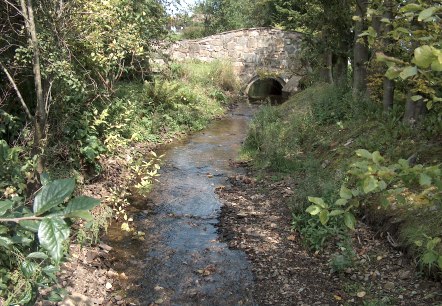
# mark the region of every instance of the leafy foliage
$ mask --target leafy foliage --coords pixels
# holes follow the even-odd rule
[[[34,198],[33,209],[29,209],[22,197],[16,195],[11,198],[0,201],[0,247],[1,251],[0,260],[0,295],[5,298],[4,302],[6,305],[13,304],[28,304],[35,300],[39,287],[53,284],[59,265],[66,253],[66,246],[70,233],[70,220],[79,218],[88,219],[90,215],[89,211],[99,204],[98,200],[87,197],[71,197],[75,186],[74,179],[62,179],[49,182],[43,186]]]
[[[360,149],[355,152],[360,160],[350,165],[347,181],[341,187],[338,199],[333,203],[327,203],[321,198],[309,197],[309,201],[313,204],[305,210],[311,215],[317,215],[324,226],[332,219],[340,220],[350,229],[354,229],[356,225],[356,219],[354,215],[360,207],[366,205],[367,201],[371,202],[375,194],[379,203],[379,208],[407,209],[416,211],[429,210],[441,210],[440,204],[442,199],[442,172],[439,166],[427,166],[419,165],[411,166],[407,160],[401,159],[396,163],[388,165],[378,151],[372,153],[364,149]],[[421,263],[428,266],[431,270],[432,265],[437,265],[442,270],[441,261],[442,251],[435,249],[440,243],[440,237],[425,237],[428,241],[421,253]],[[416,240],[416,246],[423,247],[422,240]]]

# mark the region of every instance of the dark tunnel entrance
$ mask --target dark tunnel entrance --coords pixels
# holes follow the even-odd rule
[[[279,103],[283,102],[284,98],[283,91],[283,84],[276,79],[272,78],[259,78],[252,82],[248,87],[247,95],[248,95],[250,101],[260,101],[269,100],[273,103]]]

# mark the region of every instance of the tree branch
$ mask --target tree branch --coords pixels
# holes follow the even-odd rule
[[[6,75],[11,84],[16,92],[16,93],[23,108],[28,118],[28,119],[33,120],[33,117],[30,112],[19,90],[14,80],[10,74],[9,73],[6,67],[0,61],[0,66]]]
[[[38,217],[32,216],[30,217],[12,218],[0,218],[0,223],[3,222],[11,222],[18,223],[22,221],[30,221],[41,220],[45,218],[43,217]]]

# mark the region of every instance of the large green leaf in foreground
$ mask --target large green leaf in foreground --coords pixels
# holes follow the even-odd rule
[[[75,183],[74,179],[59,179],[61,180],[56,180],[45,185],[36,196],[34,200],[33,209],[35,215],[40,215],[46,212],[52,208],[62,203],[69,197],[70,197],[75,188]]]
[[[38,236],[41,246],[48,251],[51,257],[57,262],[62,258],[63,254],[63,244],[65,240],[69,237],[70,229],[64,220],[59,217],[54,218],[44,218],[40,224],[38,232]]]

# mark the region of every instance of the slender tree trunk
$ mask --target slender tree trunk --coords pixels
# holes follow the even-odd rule
[[[368,44],[365,37],[362,38],[358,36],[367,29],[367,26],[365,20],[368,4],[367,0],[356,0],[356,15],[359,20],[355,22],[354,32],[355,36],[354,53],[353,90],[354,94],[362,92],[366,92],[367,88],[367,69],[366,62],[367,64],[369,55]]]
[[[393,108],[395,84],[394,80],[391,80],[384,76],[383,79],[383,105],[385,111],[389,111]],[[392,21],[394,16],[393,15],[393,8],[394,4],[392,0],[385,0],[386,8],[385,12],[384,17]],[[385,24],[383,31],[384,36],[388,34],[392,29],[391,24]],[[392,43],[391,39],[383,39],[383,45],[386,46],[390,45]]]
[[[383,103],[384,111],[389,112],[393,107],[395,85],[395,81],[391,80],[384,76],[383,79]]]
[[[39,48],[32,4],[32,0],[20,0],[20,4],[22,9],[22,13],[25,20],[25,24],[29,39],[29,43],[33,52],[33,64],[34,82],[36,94],[36,109],[34,119],[34,135],[33,154],[38,156],[37,161],[37,172],[41,174],[44,170],[44,163],[43,154],[45,146],[47,114],[47,109],[44,97],[42,82],[42,77],[40,67],[40,52]]]

